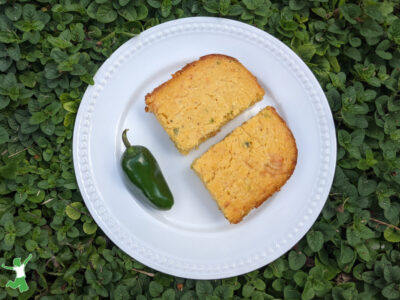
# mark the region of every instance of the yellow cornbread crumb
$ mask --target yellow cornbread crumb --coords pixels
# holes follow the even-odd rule
[[[236,59],[225,55],[211,54],[202,57],[198,60],[187,65],[181,70],[172,75],[172,78],[146,95],[146,111],[153,112],[180,152],[186,154],[208,138],[216,134],[225,123],[234,118],[254,103],[261,100],[265,93],[263,89],[258,83],[256,78]]]
[[[238,223],[254,208],[260,205],[283,186],[293,173],[297,160],[297,149],[294,137],[284,121],[272,107],[266,107],[255,116],[230,133],[225,139],[213,146],[192,164],[192,168],[200,177],[226,218],[232,223]]]

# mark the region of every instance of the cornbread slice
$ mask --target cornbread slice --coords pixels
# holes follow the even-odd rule
[[[202,57],[198,60],[187,65],[179,71],[172,75],[172,78],[145,96],[146,111],[153,112],[180,152],[186,154],[208,138],[216,134],[225,123],[234,118],[251,105],[262,99],[265,93],[263,89],[258,83],[256,78],[236,59],[225,55],[211,54]]]
[[[200,177],[227,219],[232,223],[238,223],[254,208],[258,207],[268,198],[282,187],[292,174],[295,168],[297,160],[297,149],[294,137],[284,121],[272,107],[266,107],[255,116],[234,130],[223,140],[213,146],[192,164],[192,168]]]

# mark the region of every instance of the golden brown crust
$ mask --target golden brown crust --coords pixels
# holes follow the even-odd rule
[[[199,176],[215,200],[226,218],[233,224],[239,223],[253,208],[257,208],[282,187],[292,175],[296,166],[298,153],[294,137],[284,120],[279,116],[274,108],[266,107],[255,116],[237,128],[220,142],[214,145],[205,153],[193,162],[192,168]]]
[[[209,54],[200,57],[199,60],[191,62],[187,64],[181,69],[172,74],[172,78],[176,77],[185,71],[193,67],[198,63],[207,59],[212,58],[218,57],[221,58],[225,58],[236,61],[238,63],[242,65],[239,60],[233,57],[227,55],[221,54]],[[163,87],[169,83],[169,80],[158,86],[159,87],[154,88],[152,92],[146,94],[145,99],[146,104],[145,111],[148,112],[150,111],[148,105],[149,105],[148,100],[152,95],[158,91]],[[245,68],[249,75],[251,75],[260,89],[263,89],[259,83],[256,77],[246,68]]]
[[[249,71],[235,58],[221,54],[210,54],[201,57],[196,61],[187,64],[180,70],[172,74],[172,78],[159,86],[145,96],[146,111],[154,113],[160,123],[165,129],[177,148],[182,154],[186,154],[201,143],[218,132],[222,126],[253,104],[261,100],[265,93],[254,75]],[[178,134],[173,130],[179,130]],[[207,113],[207,109],[212,110]],[[219,105],[215,106],[217,101]]]

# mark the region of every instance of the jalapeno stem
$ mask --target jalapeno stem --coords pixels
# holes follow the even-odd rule
[[[125,129],[122,134],[122,139],[125,146],[127,148],[131,147],[131,145],[127,137],[127,131],[130,129]]]

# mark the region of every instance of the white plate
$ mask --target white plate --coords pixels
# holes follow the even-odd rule
[[[150,29],[125,43],[104,63],[95,76],[95,85],[88,87],[80,105],[74,130],[73,149],[75,170],[79,187],[88,209],[99,226],[115,244],[135,259],[154,269],[180,277],[199,279],[213,279],[233,276],[254,270],[271,262],[293,247],[310,228],[318,216],[327,198],[333,178],[336,159],[336,142],[334,125],[329,105],[316,79],[299,57],[281,42],[265,32],[244,23],[218,18],[197,17],[168,22]],[[283,188],[260,207],[249,214],[240,224],[232,225],[227,222],[200,180],[190,168],[192,161],[237,126],[254,115],[265,105],[273,105],[290,127],[296,140],[299,154],[297,166],[293,175]],[[256,76],[266,92],[264,99],[224,127],[219,134],[202,144],[200,148],[186,156],[180,155],[152,113],[145,113],[144,97],[184,65],[210,53],[221,53],[235,57]],[[127,185],[120,166],[120,159],[124,150],[120,135],[124,128],[130,128],[128,135],[132,143],[147,146],[157,159],[175,198],[175,203],[171,211],[160,211],[135,198]]]

